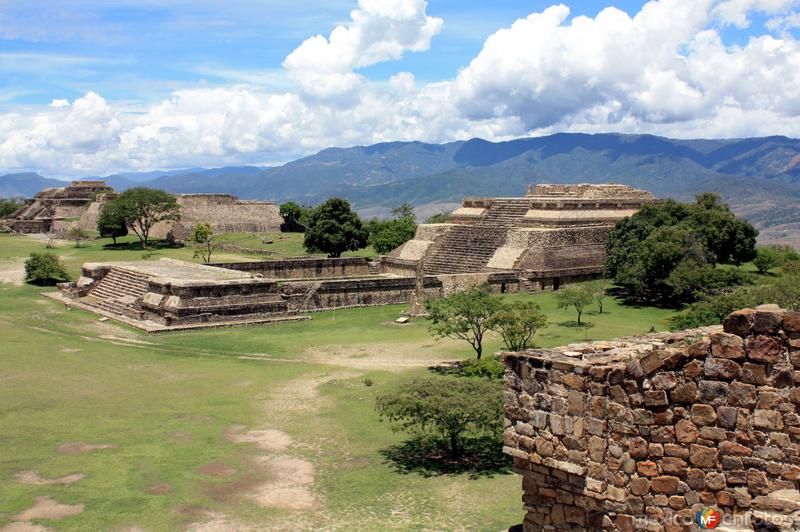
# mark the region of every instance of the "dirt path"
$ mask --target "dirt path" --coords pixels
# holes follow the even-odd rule
[[[402,371],[413,368],[430,366],[440,364],[448,358],[429,352],[430,345],[421,346],[417,344],[368,344],[354,345],[334,345],[322,347],[312,347],[305,350],[302,358],[311,362],[344,367],[367,371],[375,370]]]
[[[52,498],[45,496],[36,497],[36,503],[30,508],[14,516],[14,520],[23,522],[35,519],[42,519],[59,520],[82,513],[84,510],[84,504],[72,505],[62,504]]]
[[[4,262],[0,266],[0,283],[8,283],[16,285],[22,285],[25,277],[24,260],[20,259],[12,260],[14,259]]]

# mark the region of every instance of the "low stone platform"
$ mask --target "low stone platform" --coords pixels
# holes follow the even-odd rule
[[[272,322],[299,319],[278,291],[278,282],[245,272],[169,259],[162,259],[157,261],[87,263],[82,266],[82,274],[78,282],[61,285],[58,299],[149,332]]]

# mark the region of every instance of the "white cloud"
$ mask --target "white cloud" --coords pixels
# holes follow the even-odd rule
[[[798,0],[724,0],[715,7],[715,13],[723,23],[733,25],[740,28],[745,28],[750,26],[749,13],[756,11],[770,15],[784,14],[790,11],[798,5]]]
[[[108,102],[92,91],[76,101],[54,100],[51,105],[0,114],[0,170],[35,169],[54,175],[98,174],[126,170],[278,162],[335,145],[344,146],[394,140],[448,141],[476,136],[493,139],[567,131],[602,132],[644,132],[677,137],[735,137],[778,134],[800,137],[800,43],[790,35],[755,35],[742,45],[725,45],[716,29],[723,14],[732,25],[754,8],[777,14],[778,3],[701,0],[652,0],[633,17],[612,6],[591,17],[570,17],[569,9],[562,4],[532,14],[489,36],[480,52],[455,78],[421,84],[411,72],[398,72],[385,81],[371,81],[357,71],[363,67],[400,58],[405,52],[426,50],[443,22],[426,14],[426,3],[420,0],[361,0],[348,23],[336,27],[327,38],[319,36],[305,40],[284,62],[286,81],[280,72],[246,73],[241,76],[249,85],[179,89],[167,99],[133,113],[125,102]]]
[[[367,81],[353,71],[383,61],[400,59],[405,51],[424,51],[428,49],[432,38],[442,29],[443,20],[425,14],[427,4],[426,0],[359,0],[359,9],[350,12],[351,20],[348,24],[337,26],[327,38],[319,34],[306,40],[300,46],[287,56],[283,64],[290,78],[298,83],[304,91],[317,96],[328,97],[341,95],[355,90]]]

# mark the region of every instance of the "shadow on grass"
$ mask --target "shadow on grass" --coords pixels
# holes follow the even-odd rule
[[[147,248],[144,248],[145,251],[150,251],[162,249],[175,249],[184,247],[183,244],[167,240],[149,240],[148,243]],[[112,250],[136,250],[141,251],[143,250],[141,243],[137,241],[131,242],[120,242],[116,244],[111,243],[103,245],[103,249]]]
[[[590,328],[594,327],[594,323],[585,321],[581,321],[580,325],[576,320],[570,320],[558,323],[557,325],[562,327],[581,328],[581,329],[586,328]]]
[[[405,474],[415,473],[427,477],[451,474],[469,473],[471,479],[509,473],[511,469],[511,459],[502,453],[502,441],[497,437],[486,437],[463,439],[464,452],[457,458],[449,457],[446,441],[429,438],[417,437],[379,451],[397,472]]]
[[[439,375],[457,377],[474,377],[502,379],[505,372],[505,366],[499,358],[493,355],[489,355],[480,360],[470,359],[446,362],[428,367],[428,371]]]

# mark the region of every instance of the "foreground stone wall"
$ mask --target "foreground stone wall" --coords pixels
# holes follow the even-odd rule
[[[570,346],[556,350],[535,350],[507,354],[504,451],[513,457],[516,471],[523,476],[524,530],[689,530],[696,511],[708,506],[719,508],[726,514],[742,513],[763,504],[766,496],[776,490],[797,490],[800,465],[800,314],[764,308],[738,311],[725,320],[724,329],[706,329]]]

